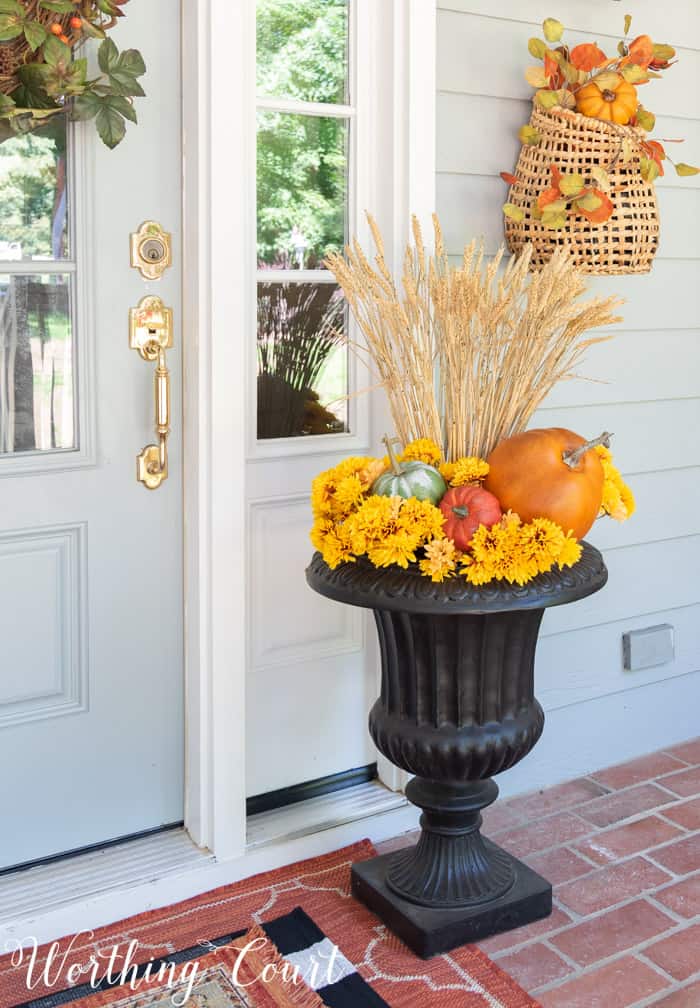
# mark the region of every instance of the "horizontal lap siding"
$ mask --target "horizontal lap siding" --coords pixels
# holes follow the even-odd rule
[[[590,290],[599,295],[617,294],[626,300],[621,310],[624,319],[611,340],[591,349],[578,378],[559,385],[535,416],[533,425],[566,426],[591,436],[605,429],[614,431],[617,460],[637,493],[639,514],[622,526],[607,520],[597,522],[588,537],[605,552],[611,580],[602,592],[577,604],[548,611],[538,652],[538,692],[546,709],[553,711],[623,691],[637,693],[649,684],[677,677],[680,689],[687,682],[688,702],[696,704],[700,663],[700,265],[697,236],[700,217],[700,176],[679,179],[671,168],[657,184],[661,221],[660,249],[648,276],[591,278]],[[493,256],[503,239],[501,208],[508,191],[498,172],[513,170],[519,153],[518,128],[528,120],[531,91],[521,74],[529,58],[526,42],[549,12],[539,0],[438,0],[437,205],[449,253],[456,264],[466,241],[482,237],[488,254]],[[655,81],[644,94],[645,103],[657,113],[659,137],[686,137],[685,144],[670,147],[676,160],[700,161],[700,5],[691,0],[674,5],[673,16],[654,0],[636,2],[632,33],[646,31],[677,47],[681,60],[662,81]],[[664,622],[674,624],[677,654],[674,663],[631,674],[622,668],[621,637],[625,631]],[[556,12],[576,41],[596,41],[611,50],[625,11],[563,0]]]

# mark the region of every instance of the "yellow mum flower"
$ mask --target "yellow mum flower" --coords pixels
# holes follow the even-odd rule
[[[433,540],[425,546],[425,558],[420,561],[420,568],[423,574],[430,576],[433,582],[442,582],[447,577],[454,572],[456,566],[457,550],[451,539],[444,538]]]
[[[601,514],[607,515],[618,521],[623,521],[630,517],[636,509],[635,501],[632,491],[624,481],[620,472],[612,461],[612,452],[600,444],[594,448],[600,459],[604,474],[604,481],[601,506]]]
[[[557,562],[559,567],[572,566],[580,559],[582,551],[582,547],[571,533],[568,533],[558,557]]]
[[[488,463],[482,459],[477,457],[464,457],[457,460],[453,465],[449,481],[451,486],[459,486],[482,481],[488,474],[490,470]]]
[[[398,461],[421,461],[431,465],[436,466],[440,461],[442,453],[440,448],[433,440],[426,438],[419,438],[406,445],[402,453],[398,455]]]
[[[454,475],[456,467],[456,463],[450,462],[444,462],[438,466],[439,471],[447,484],[450,484]]]
[[[337,509],[344,513],[348,513],[356,508],[361,502],[363,498],[363,485],[358,475],[353,474],[344,477],[338,482],[335,494],[335,502]]]

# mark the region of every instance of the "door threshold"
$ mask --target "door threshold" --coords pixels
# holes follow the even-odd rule
[[[397,809],[409,803],[403,794],[392,791],[376,779],[371,781],[248,817],[247,822],[247,851],[257,850],[268,845],[296,839]]]
[[[177,828],[115,843],[58,860],[17,869],[0,876],[0,925],[72,904],[87,898],[130,888],[170,875],[181,873],[214,861],[213,855],[195,845],[184,828]]]

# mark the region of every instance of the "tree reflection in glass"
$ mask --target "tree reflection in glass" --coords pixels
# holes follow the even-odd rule
[[[74,416],[74,348],[71,317],[71,275],[60,270],[69,257],[67,145],[66,122],[59,117],[40,133],[9,137],[0,142],[0,455],[74,448],[76,444]],[[26,264],[46,263],[45,270],[31,272]]]

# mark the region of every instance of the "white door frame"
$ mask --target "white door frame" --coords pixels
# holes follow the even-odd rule
[[[183,2],[183,98],[184,172],[183,244],[185,605],[186,669],[186,771],[185,826],[197,844],[209,848],[220,862],[245,855],[246,816],[245,789],[246,567],[246,509],[245,505],[246,415],[243,383],[246,372],[246,340],[255,328],[255,311],[247,281],[254,242],[246,185],[240,183],[255,167],[255,0],[240,0],[233,15],[230,0]],[[435,205],[435,0],[375,0],[391,20],[392,53],[383,63],[383,86],[375,92],[392,100],[394,127],[391,184],[394,250],[402,254],[412,209],[426,222]]]

